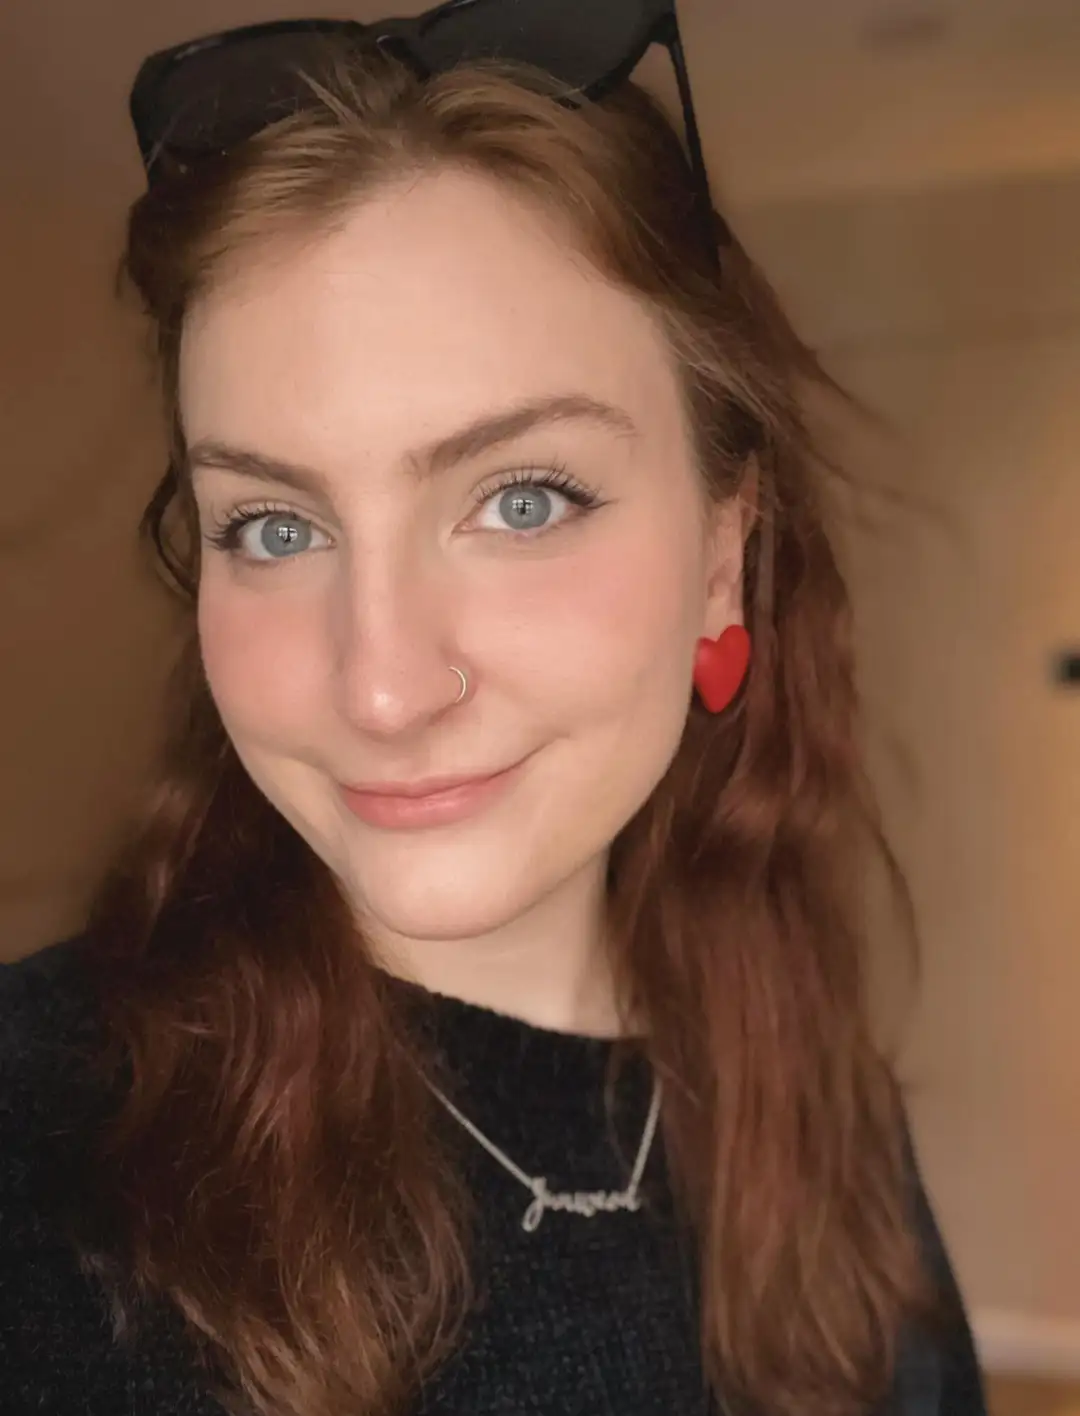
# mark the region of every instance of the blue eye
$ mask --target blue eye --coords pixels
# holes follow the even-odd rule
[[[512,531],[534,531],[543,529],[558,508],[558,502],[564,499],[540,486],[526,483],[493,496],[483,509],[494,508],[504,525],[492,529],[508,529]]]
[[[497,524],[482,520],[478,522],[480,529],[528,533],[545,531],[562,524],[574,509],[586,511],[600,505],[600,497],[580,484],[561,468],[553,468],[535,474],[516,472],[505,474],[494,487],[482,488],[478,494],[482,514],[492,510],[499,519]]]
[[[479,507],[478,529],[530,536],[553,530],[572,517],[573,513],[584,514],[603,503],[600,496],[576,481],[563,469],[556,467],[533,472],[517,470],[502,475],[494,484],[477,490],[476,501]],[[203,532],[208,544],[239,559],[265,564],[298,558],[306,552],[327,548],[332,540],[311,521],[288,508],[265,505],[233,510]]]
[[[263,562],[294,558],[306,551],[323,548],[328,539],[309,520],[292,512],[267,508],[253,508],[232,514],[207,532],[207,540],[216,547],[231,553],[238,553],[250,560]]]

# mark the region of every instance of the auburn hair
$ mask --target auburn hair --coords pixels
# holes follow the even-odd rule
[[[902,1329],[923,1307],[924,1282],[913,1228],[899,1088],[868,1023],[862,866],[876,855],[894,872],[859,761],[849,599],[826,529],[826,472],[802,413],[806,389],[830,384],[739,243],[704,230],[682,144],[657,104],[629,83],[600,103],[572,106],[538,73],[478,65],[421,81],[387,58],[341,61],[313,80],[311,104],[226,154],[162,174],[131,210],[124,266],[155,328],[174,456],[142,523],[190,604],[197,586],[199,552],[177,400],[178,352],[186,314],[211,286],[282,241],[326,230],[392,181],[450,166],[481,174],[559,217],[577,251],[654,313],[678,369],[705,487],[716,500],[735,495],[755,457],[760,515],[746,545],[745,598],[755,651],[745,691],[735,709],[715,717],[693,704],[671,770],[612,845],[608,872],[612,962],[623,1002],[666,1086],[662,1131],[677,1200],[700,1253],[701,1343],[705,1372],[730,1409],[789,1416],[855,1416],[886,1391]],[[326,867],[251,783],[228,739],[203,676],[191,611],[159,777],[95,904],[90,929],[108,1034],[125,1060],[122,1104],[105,1131],[100,1170],[116,1203],[128,1308],[140,1294],[179,1308],[234,1409],[278,1416],[390,1416],[407,1410],[419,1378],[454,1348],[470,1292],[469,1197],[433,1141],[422,1053]]]

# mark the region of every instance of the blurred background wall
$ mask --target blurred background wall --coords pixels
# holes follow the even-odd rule
[[[1080,1377],[1080,691],[1054,686],[1052,657],[1080,637],[1080,0],[682,0],[680,8],[710,164],[736,224],[835,373],[885,417],[842,433],[848,465],[871,495],[849,539],[873,757],[891,828],[914,887],[924,933],[924,979],[904,1049],[923,1164],[991,1367]],[[153,48],[224,25],[317,11],[373,18],[382,5],[273,0],[8,0],[0,10],[0,602],[0,956],[15,957],[77,928],[93,883],[151,756],[173,613],[136,550],[131,529],[162,462],[155,403],[139,322],[112,289],[125,207],[140,185],[123,103],[137,61]]]

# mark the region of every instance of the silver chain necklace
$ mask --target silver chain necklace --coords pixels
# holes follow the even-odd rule
[[[529,1176],[496,1146],[431,1082],[427,1081],[428,1087],[452,1116],[496,1161],[530,1191],[533,1197],[522,1216],[522,1228],[529,1233],[536,1231],[546,1211],[561,1211],[588,1218],[602,1212],[637,1211],[641,1205],[639,1188],[654,1138],[660,1111],[661,1088],[658,1077],[654,1082],[651,1104],[628,1186],[624,1191],[553,1192],[548,1189],[546,1178]]]

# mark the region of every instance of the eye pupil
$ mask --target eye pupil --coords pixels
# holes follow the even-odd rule
[[[291,550],[304,548],[305,535],[310,540],[310,528],[305,531],[303,523],[298,523],[297,518],[284,514],[268,517],[264,522],[260,539],[263,548],[269,555],[277,557],[288,554]]]
[[[500,500],[500,514],[513,529],[539,529],[544,525],[550,514],[551,500],[545,489],[538,487],[523,488],[519,487],[506,491]]]

